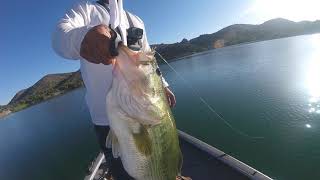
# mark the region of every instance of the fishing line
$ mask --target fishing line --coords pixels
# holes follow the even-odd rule
[[[168,65],[171,70],[175,72],[175,73],[185,84],[191,90],[194,95],[195,96],[200,99],[201,102],[213,113],[218,116],[220,120],[222,120],[223,123],[228,126],[231,130],[240,135],[248,138],[257,140],[258,139],[264,139],[264,137],[255,136],[251,136],[244,132],[238,129],[233,126],[218,113],[216,111],[200,94],[196,89],[191,86],[185,78],[176,71],[174,67],[169,64],[161,54],[156,51],[155,50],[156,55],[157,53],[161,59]]]

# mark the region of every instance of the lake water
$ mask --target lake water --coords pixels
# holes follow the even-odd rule
[[[275,179],[288,180],[299,180],[303,179],[314,180],[320,179],[320,172],[316,170],[320,162],[320,35],[309,35],[222,48],[207,53],[171,63],[178,73],[188,81],[187,85],[172,71],[164,64],[161,68],[177,97],[177,105],[174,110],[178,128],[226,152]],[[11,115],[0,121],[0,179],[53,179],[80,179],[84,176],[87,166],[97,153],[98,149],[87,109],[84,100],[84,89],[79,89],[68,94]],[[191,90],[190,85],[234,128],[228,127],[217,115],[209,110]],[[244,135],[264,137],[263,139],[255,139]]]
[[[21,179],[32,180],[72,180],[83,179],[89,164],[97,154],[98,148],[93,129],[91,125],[89,113],[86,107],[84,99],[84,91],[80,89],[65,95],[37,105],[9,116],[0,121],[0,180],[17,180]]]

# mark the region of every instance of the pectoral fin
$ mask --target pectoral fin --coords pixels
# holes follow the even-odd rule
[[[152,149],[152,145],[151,140],[149,136],[149,134],[146,127],[142,125],[140,125],[139,130],[139,132],[137,132],[133,133],[133,136],[134,142],[137,148],[140,153],[146,156],[151,155]]]

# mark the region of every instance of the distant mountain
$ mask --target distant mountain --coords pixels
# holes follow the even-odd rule
[[[83,86],[83,84],[80,71],[70,73],[54,74],[46,75],[32,86],[26,89],[19,91],[6,106],[0,106],[0,112],[5,111],[15,112],[30,106],[41,102],[51,98],[55,96],[59,95],[76,88]]]
[[[277,19],[273,19],[259,25],[239,24],[232,25],[222,29],[217,32],[210,34],[205,34],[190,40],[184,39],[180,42],[169,44],[156,44],[151,46],[154,48],[168,60],[172,61],[175,59],[212,49],[243,43],[253,42],[287,37],[307,34],[320,33],[320,21],[309,22],[309,21],[295,22],[279,18]],[[48,75],[39,80],[39,81],[29,88],[19,91],[13,98],[8,105],[0,106],[0,118],[12,112],[15,112],[35,104],[64,93],[73,89],[83,86],[80,71],[71,73],[55,74]]]
[[[168,60],[178,58],[200,52],[212,49],[243,43],[253,42],[287,37],[307,34],[320,33],[320,20],[312,22],[308,21],[296,22],[280,18],[270,20],[259,25],[239,24],[232,25],[222,29],[217,32],[210,34],[205,34],[193,39],[189,40],[184,39],[184,40],[178,43],[170,44],[158,44],[152,46]]]

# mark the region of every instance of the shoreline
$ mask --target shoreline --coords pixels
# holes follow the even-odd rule
[[[220,49],[238,47],[236,46],[248,45],[250,44],[262,42],[289,38],[301,36],[305,36],[309,35],[320,34],[320,33],[309,33],[311,34],[307,34],[292,36],[278,38],[263,40],[253,41],[236,44],[222,47],[220,48],[211,49],[200,52],[195,53],[188,55],[180,57],[167,60],[165,60],[169,63],[176,62],[174,61],[186,60],[186,59],[201,55],[208,54]],[[9,109],[1,111],[0,112],[0,119],[1,119],[13,113],[18,112],[22,110],[26,109],[33,106],[47,101],[52,99],[66,94],[73,91],[84,87],[85,86],[80,86],[78,87],[73,89],[56,92],[50,97],[49,98],[39,102],[33,104],[29,104],[28,106],[17,111],[13,111]],[[159,66],[165,65],[167,64],[163,61],[157,63],[159,63]]]
[[[68,91],[67,91],[56,93],[54,95],[47,99],[43,101],[41,101],[37,103],[31,104],[28,106],[24,108],[17,111],[5,110],[0,112],[0,120],[9,115],[29,108],[36,105],[49,101],[55,98],[57,98],[61,96],[65,95],[71,92],[79,89],[84,88],[84,86],[80,86],[80,87],[75,88]]]
[[[5,110],[1,112],[0,113],[0,118],[3,118],[11,114],[13,112],[9,110]]]
[[[189,55],[184,56],[171,59],[164,59],[169,63],[181,60],[188,58],[194,57],[195,56],[207,54],[212,52],[216,50],[227,48],[231,48],[236,46],[247,45],[253,44],[256,43],[269,41],[283,39],[295,37],[304,36],[319,34],[320,34],[320,32],[316,32],[314,33],[305,34],[290,36],[277,38],[271,39],[262,40],[250,41],[237,44],[230,45],[224,46],[220,48],[214,48],[199,52],[194,53]],[[159,63],[159,65],[166,64],[165,62],[161,61],[161,63]]]

